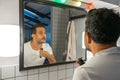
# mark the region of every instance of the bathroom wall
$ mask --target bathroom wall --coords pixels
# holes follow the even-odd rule
[[[7,25],[5,24],[10,25],[8,24],[13,25],[19,25],[19,0],[0,0],[0,25]],[[9,47],[13,47],[12,46],[11,44],[14,42],[10,42],[12,38],[13,39],[17,39],[16,38],[11,36],[9,32],[6,32],[9,30],[5,30],[7,31],[4,31],[4,33],[0,32],[1,39],[0,40],[0,44],[2,43],[3,44],[4,42],[4,45],[0,45],[0,49],[0,53],[4,53],[3,54],[7,51],[1,52],[2,51],[4,50],[2,49],[7,50],[8,50]],[[18,55],[17,57],[5,58],[0,57],[0,66],[5,65],[14,64],[18,64],[19,62]],[[11,52],[9,54],[13,52],[14,52],[16,51],[11,51],[13,50],[15,49],[13,49],[8,52]],[[0,27],[1,30],[3,28],[1,27]],[[15,41],[18,42],[20,41]],[[15,43],[18,44],[20,43]]]
[[[0,80],[72,80],[72,76],[73,76],[74,69],[76,66],[76,64],[72,63],[73,64],[68,64],[55,66],[42,68],[32,69],[31,70],[19,71],[19,65],[14,65],[0,66]]]
[[[19,23],[19,0],[0,0],[0,24],[7,24],[18,25]]]

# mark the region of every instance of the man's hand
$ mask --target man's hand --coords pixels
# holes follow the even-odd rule
[[[42,50],[40,50],[40,55],[47,58],[49,60],[50,64],[52,63],[56,63],[56,59],[55,59],[54,55],[50,54],[46,51]]]
[[[78,66],[85,64],[84,60],[82,58],[78,58],[78,61],[77,59],[76,63]]]
[[[46,51],[42,50],[40,50],[40,51],[40,55],[47,58],[49,56],[51,55]]]

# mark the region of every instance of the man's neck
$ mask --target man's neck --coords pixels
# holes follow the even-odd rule
[[[32,48],[32,49],[36,50],[40,50],[41,47],[42,49],[42,44],[38,44],[38,43],[32,40],[31,42],[30,40],[30,44]]]
[[[97,44],[93,46],[95,48],[92,48],[92,52],[94,56],[96,53],[105,49],[112,48],[110,47],[115,47],[117,45],[107,45]]]

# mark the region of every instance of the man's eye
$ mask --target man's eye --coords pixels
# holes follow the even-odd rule
[[[42,34],[42,32],[39,32],[39,34]]]
[[[46,34],[46,32],[39,32],[39,34]]]

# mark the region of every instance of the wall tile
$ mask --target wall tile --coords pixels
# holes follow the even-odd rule
[[[43,73],[39,74],[39,80],[48,80],[48,71],[47,73]]]
[[[15,71],[16,74],[15,75],[16,77],[21,76],[26,76],[27,74],[27,70],[23,71],[19,71],[19,65],[16,65],[15,69],[16,73]]]
[[[66,69],[65,68],[66,65],[64,64],[65,65],[60,65],[58,66],[58,70]]]
[[[56,71],[57,70],[57,66],[51,66],[53,67],[49,67],[49,71]]]
[[[65,80],[72,80],[72,77],[68,78]]]
[[[66,75],[65,74],[65,70],[59,70],[58,73],[58,80],[60,80],[64,79]]]
[[[34,75],[28,75],[28,80],[38,80],[38,74]]]
[[[69,69],[66,69],[66,78],[72,77],[73,75],[73,68]]]
[[[38,74],[38,69],[30,69],[32,70],[28,70],[28,75],[33,74]]]
[[[2,79],[7,78],[13,78],[15,75],[14,76],[15,72],[15,66],[5,66],[3,67],[2,68],[2,74],[1,75]]]
[[[57,71],[53,71],[55,72],[49,72],[49,80],[57,80]]]
[[[2,79],[2,68],[0,66],[0,79]]]
[[[14,80],[27,80],[27,76],[22,76],[24,77],[16,77],[16,79]]]
[[[2,79],[5,80],[16,80],[13,78],[9,78],[11,79]]]
[[[39,73],[49,72],[48,71],[48,67],[44,67],[46,68],[39,68]]]
[[[1,76],[3,77],[0,79],[0,80],[4,79],[2,80],[72,80],[73,72],[74,72],[74,68],[73,63],[69,65],[67,64],[65,64],[57,66],[47,67],[34,69],[22,71],[19,71],[19,65],[9,66],[5,66],[0,68],[1,71],[0,72],[2,72]]]
[[[64,64],[62,65],[49,67],[41,68],[34,69],[22,71],[19,71],[19,67],[18,65],[12,66],[5,66],[1,68],[0,67],[2,74],[1,73],[2,78],[0,80],[4,79],[5,80],[72,80],[72,78],[74,70],[74,64]]]
[[[69,64],[66,64],[66,68],[68,69],[69,68],[73,68],[73,63]]]
[[[67,80],[65,79],[58,79],[61,80]]]

